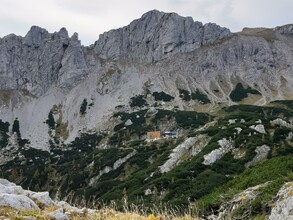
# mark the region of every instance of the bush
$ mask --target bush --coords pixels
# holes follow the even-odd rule
[[[80,110],[80,114],[83,115],[86,113],[87,107],[88,104],[87,99],[84,99],[81,105]]]
[[[152,94],[156,101],[163,101],[168,102],[172,100],[173,99],[175,98],[173,97],[172,96],[167,94],[162,91],[163,92],[155,92]]]
[[[248,97],[249,92],[251,94],[257,94],[261,95],[262,94],[258,91],[250,87],[249,86],[246,90],[241,83],[238,83],[235,88],[230,94],[230,97],[232,101],[237,102],[241,101],[242,100],[247,97]]]
[[[191,98],[194,100],[197,100],[203,104],[211,103],[210,102],[210,100],[207,95],[206,95],[202,93],[198,90],[196,90],[196,92],[191,94]]]
[[[179,96],[185,101],[190,101],[191,100],[191,96],[189,91],[183,89],[179,89],[180,96],[179,94]]]
[[[132,107],[142,107],[147,105],[147,104],[146,100],[145,100],[143,95],[138,95],[136,96],[131,98],[130,105]]]
[[[16,118],[14,121],[12,128],[12,132],[14,133],[18,133],[16,134],[20,137],[21,136],[20,131],[20,127],[18,119]]]
[[[55,129],[55,122],[52,110],[51,109],[48,115],[48,120],[47,118],[46,122],[48,125],[50,129]]]

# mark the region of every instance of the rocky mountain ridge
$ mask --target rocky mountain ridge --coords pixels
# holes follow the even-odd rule
[[[135,62],[146,63],[152,63],[166,57],[170,53],[174,54],[179,53],[184,53],[192,51],[201,47],[202,46],[230,36],[232,35],[229,29],[221,27],[213,23],[209,23],[204,25],[200,22],[194,22],[191,17],[182,17],[175,13],[165,13],[154,10],[146,13],[140,18],[130,23],[129,25],[122,28],[110,31],[100,35],[99,40],[95,42],[94,46],[95,52],[103,58],[108,58],[122,60],[131,60]]]
[[[199,22],[194,22],[191,17],[185,18],[173,13],[165,13],[154,10],[147,13],[127,26],[116,30],[112,30],[101,35],[94,45],[86,48],[81,45],[76,33],[71,38],[63,27],[59,32],[51,34],[44,29],[33,26],[24,38],[12,34],[0,39],[0,89],[1,119],[12,124],[17,117],[20,122],[21,135],[31,141],[33,147],[46,148],[49,139],[47,126],[43,122],[47,120],[49,112],[55,106],[60,106],[59,113],[54,118],[67,127],[62,139],[68,142],[73,140],[77,136],[80,130],[97,130],[107,127],[108,118],[118,105],[129,106],[130,98],[139,95],[162,91],[175,97],[174,101],[162,108],[174,108],[204,111],[209,111],[216,108],[220,105],[229,105],[240,101],[244,103],[262,105],[277,99],[290,99],[293,95],[292,62],[293,58],[292,25],[288,25],[271,29],[245,29],[240,33],[233,34],[227,29],[214,24],[207,24],[203,25]],[[209,103],[203,103],[199,100],[195,101],[181,100],[181,90],[207,97]],[[91,110],[83,117],[77,117],[83,99],[92,100]],[[229,97],[231,93],[236,90],[236,84],[245,88],[240,91],[243,95],[240,100],[234,100]],[[150,105],[156,103],[149,98]]]
[[[259,195],[232,210],[234,216],[246,215],[249,210],[249,216],[268,215],[272,207],[270,203],[283,183],[292,181],[292,159],[293,115],[292,111],[293,83],[293,41],[292,24],[272,29],[262,28],[244,28],[242,32],[235,33],[214,24],[203,24],[173,13],[165,13],[154,10],[149,12],[125,27],[104,33],[93,45],[86,47],[81,46],[77,33],[70,37],[65,29],[52,34],[39,27],[33,27],[25,37],[10,35],[0,39],[0,175],[27,188],[50,191],[53,195],[60,193],[64,196],[73,192],[76,200],[84,198],[92,202],[95,196],[106,202],[116,199],[119,206],[124,198],[139,204],[138,198],[143,198],[146,205],[164,203],[171,206],[181,205],[185,208],[192,204],[197,205],[204,216],[220,215],[222,201],[234,202],[233,197],[246,190],[260,185]],[[157,141],[146,140],[149,131],[176,132],[176,138],[161,138]]]

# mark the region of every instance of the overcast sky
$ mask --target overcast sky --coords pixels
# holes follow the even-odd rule
[[[0,11],[0,37],[13,33],[24,36],[33,24],[44,28],[51,32],[58,31],[61,27],[66,27],[70,35],[77,31],[82,44],[87,45],[94,43],[98,38],[100,34],[111,29],[121,27],[129,24],[132,20],[136,19],[149,10],[156,9],[166,12],[175,12],[183,16],[191,16],[195,20],[200,21],[204,23],[211,22],[227,27],[233,32],[241,31],[243,27],[273,27],[289,23],[293,23],[293,0],[0,0],[1,4]]]

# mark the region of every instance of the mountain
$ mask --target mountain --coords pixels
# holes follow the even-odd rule
[[[248,203],[243,204],[253,217],[261,213],[268,215],[272,207],[269,202],[285,182],[292,180],[292,152],[293,114],[292,110],[293,84],[293,25],[286,25],[272,29],[266,28],[244,28],[240,33],[232,33],[226,28],[211,23],[203,24],[188,17],[182,17],[174,13],[166,13],[153,10],[124,27],[101,34],[98,40],[89,47],[82,46],[76,33],[69,37],[65,27],[54,33],[48,33],[45,29],[33,26],[24,38],[13,34],[0,38],[0,169],[2,177],[36,190],[46,190],[63,197],[72,192],[78,201],[83,197],[89,201],[98,198],[108,202],[114,199],[120,200],[127,197],[129,201],[139,203],[138,198],[143,198],[146,205],[163,202],[172,206],[181,205],[186,208],[189,204],[207,204],[200,209],[203,215],[211,215],[211,211],[224,209],[218,198],[224,198],[225,202],[233,201],[233,196],[259,185],[257,193],[264,196],[245,201],[254,203],[254,207],[248,207]],[[163,134],[175,134],[176,138],[165,138],[152,142],[145,141],[149,131],[159,131]],[[231,193],[223,197],[227,189],[232,189]],[[236,215],[245,213],[238,207]],[[260,194],[267,189],[272,192]],[[263,173],[260,179],[256,173]]]

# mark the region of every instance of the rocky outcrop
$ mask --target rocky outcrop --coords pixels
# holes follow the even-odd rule
[[[277,195],[277,200],[271,212],[271,214],[269,217],[270,220],[288,220],[293,219],[293,182],[291,182],[284,184],[284,185],[279,191]]]
[[[278,125],[284,127],[293,129],[293,124],[287,122],[282,119],[278,118],[272,121],[271,122],[272,125]]]
[[[10,207],[18,210],[35,209],[39,209],[39,208],[31,199],[24,195],[18,195],[3,193],[1,193],[0,196],[0,207]]]
[[[266,134],[266,133],[264,125],[260,124],[256,125],[252,125],[248,128],[250,128],[262,134]]]
[[[211,215],[206,219],[213,220],[231,219],[231,213],[237,209],[238,208],[256,199],[260,192],[261,188],[267,187],[270,183],[271,182],[266,182],[266,183],[254,186],[255,187],[250,187],[234,196],[231,200],[226,202],[221,205],[217,215]],[[246,216],[242,216],[242,218],[233,217],[236,219],[249,219],[250,215]]]
[[[220,146],[220,148],[214,150],[209,153],[210,154],[204,155],[204,159],[203,164],[206,165],[210,165],[214,163],[222,157],[227,153],[231,151],[233,149],[234,145],[234,141],[230,139],[228,140],[226,138],[219,140],[218,143]]]
[[[25,190],[21,187],[4,179],[0,179],[0,207],[3,206],[9,207],[20,210],[23,209],[39,209],[39,205],[41,205],[47,207],[51,205],[56,205],[53,201],[49,196],[49,192],[41,192],[37,193],[29,190]]]
[[[102,169],[99,173],[100,174],[96,176],[91,178],[90,181],[89,185],[93,185],[94,184],[99,180],[102,175],[110,172],[117,169],[124,163],[138,152],[134,151],[124,157],[117,160],[113,165],[114,166],[107,166]]]
[[[263,160],[266,159],[270,150],[270,147],[266,145],[261,145],[263,146],[258,146],[255,151],[256,153],[255,157],[250,161],[245,164],[245,167],[248,168],[253,166],[257,164]]]
[[[70,218],[68,217],[74,213],[80,216],[84,216],[87,213],[93,213],[98,210],[85,209],[81,209],[74,207],[63,201],[53,201],[50,197],[48,192],[35,192],[28,190],[24,190],[21,186],[17,186],[17,185],[5,179],[0,179],[0,207],[6,207],[18,210],[41,210],[48,207],[54,207],[56,208],[55,212],[53,209],[51,212],[46,211],[44,218],[50,218],[58,220],[66,220]],[[25,216],[29,219],[35,219],[34,217],[28,218],[31,216]]]
[[[11,90],[15,89],[20,90],[27,90],[32,94],[38,96],[43,94],[55,83],[64,86],[66,80],[66,86],[70,86],[71,89],[74,85],[73,80],[75,81],[80,78],[86,69],[86,67],[80,42],[78,39],[76,34],[69,38],[67,30],[63,28],[58,32],[51,34],[44,29],[36,26],[33,26],[24,38],[12,34],[0,39],[0,90]]]
[[[172,152],[169,157],[169,158],[163,165],[159,167],[160,172],[163,173],[169,172],[175,166],[181,162],[184,155],[189,155],[196,156],[208,143],[210,139],[207,135],[199,135],[195,137],[191,137],[187,139],[182,143],[172,150]]]
[[[95,50],[97,54],[104,58],[119,59],[123,59],[127,58],[133,60],[141,62],[152,62],[160,60],[168,54],[180,53],[188,52],[201,47],[203,45],[214,42],[217,40],[230,36],[231,32],[227,28],[223,28],[215,24],[210,23],[205,25],[199,22],[194,22],[191,17],[182,17],[175,13],[166,13],[155,10],[146,13],[139,19],[135,20],[129,25],[122,28],[110,31],[100,35],[99,40],[95,42]]]

